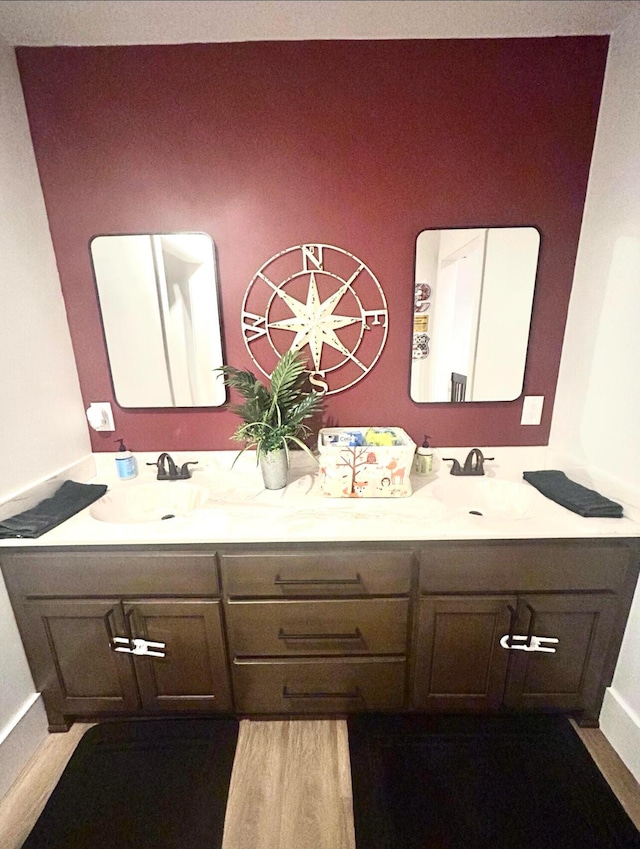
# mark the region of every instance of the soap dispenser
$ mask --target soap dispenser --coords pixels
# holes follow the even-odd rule
[[[134,478],[138,475],[137,462],[134,456],[125,446],[122,438],[114,440],[119,443],[118,453],[116,455],[116,465],[118,477],[122,480],[129,480]]]
[[[417,475],[428,475],[432,472],[433,466],[433,450],[429,444],[429,436],[425,434],[422,446],[418,447],[416,453],[414,461],[413,470]]]

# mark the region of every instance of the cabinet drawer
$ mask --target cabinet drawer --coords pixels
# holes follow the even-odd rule
[[[319,659],[310,658],[305,660],[234,661],[233,670],[236,708],[239,713],[289,713],[294,714],[359,712],[369,710],[387,710],[400,709],[404,706],[405,662],[404,658],[367,658]]]
[[[45,596],[49,597],[82,596],[216,596],[220,591],[215,553],[183,553],[161,551],[153,552],[104,550],[100,551],[75,551],[21,552],[0,555],[3,571],[12,590],[26,596]]]
[[[345,549],[334,550],[312,550],[301,552],[286,550],[263,553],[223,554],[221,558],[225,594],[229,597],[273,597],[397,595],[409,594],[411,582],[412,551],[407,549],[392,551],[377,549]]]
[[[231,654],[237,656],[399,654],[406,654],[408,605],[408,599],[393,598],[388,599],[292,601],[230,601],[225,608]]]
[[[422,594],[491,591],[511,592],[576,590],[581,591],[611,590],[616,591],[622,588],[628,571],[636,556],[633,547],[617,541],[587,540],[537,541],[524,540],[520,541],[480,542],[476,541],[435,544],[423,548],[420,565],[420,590]]]

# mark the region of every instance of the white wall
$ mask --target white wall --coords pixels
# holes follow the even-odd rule
[[[91,252],[97,279],[102,317],[106,331],[109,360],[118,402],[123,407],[169,407],[173,405],[166,362],[151,237],[144,235],[130,235],[125,237],[99,236],[91,242]]]
[[[0,39],[0,239],[0,310],[3,318],[0,336],[0,377],[2,464],[0,479],[0,501],[54,473],[91,452],[60,287],[13,49]],[[36,715],[30,708],[34,702],[34,688],[2,579],[0,578],[0,793],[2,795],[46,731],[41,705]],[[28,722],[19,723],[24,713]]]
[[[473,384],[470,401],[516,400],[522,391],[525,368],[540,239],[539,232],[531,227],[488,228]]]
[[[563,352],[549,446],[567,459],[579,478],[581,472],[609,496],[626,501],[632,511],[640,505],[640,389],[637,372],[640,361],[640,84],[640,10],[636,10],[612,36]],[[640,595],[637,591],[612,686],[607,694],[601,717],[601,728],[640,781]]]

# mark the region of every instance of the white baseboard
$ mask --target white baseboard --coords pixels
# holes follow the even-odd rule
[[[617,692],[615,688],[611,687],[607,689],[599,719],[600,729],[638,782],[640,782],[640,718]]]
[[[0,731],[0,799],[4,796],[39,746],[47,736],[47,720],[42,699],[38,692],[33,695],[5,728]]]

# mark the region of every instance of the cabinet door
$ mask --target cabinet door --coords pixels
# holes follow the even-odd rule
[[[607,593],[567,593],[521,596],[518,605],[517,636],[552,638],[558,643],[541,642],[541,647],[555,648],[555,652],[511,650],[511,666],[505,697],[506,706],[524,710],[553,709],[565,711],[580,710],[597,715],[607,681],[602,681],[603,668],[614,625],[617,603],[614,595]]]
[[[132,635],[149,641],[164,643],[164,658],[150,655],[133,656],[143,707],[154,712],[201,711],[231,711],[231,701],[221,622],[221,602],[214,600],[200,600],[145,599],[137,601],[124,602],[125,615],[130,622]]]
[[[130,655],[114,651],[113,637],[126,636],[126,630],[118,599],[30,599],[24,603],[25,617],[23,631],[36,687],[43,692],[51,725],[61,724],[63,716],[87,716],[100,713],[110,714],[135,712],[138,708],[138,697]]]
[[[515,596],[425,596],[420,601],[418,639],[413,694],[414,707],[429,711],[483,711],[497,709],[502,704],[509,657],[508,652],[501,648],[499,639],[510,633],[511,624],[515,622],[517,600]]]

